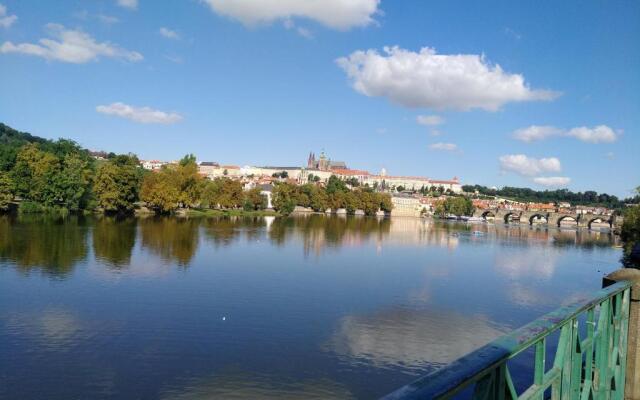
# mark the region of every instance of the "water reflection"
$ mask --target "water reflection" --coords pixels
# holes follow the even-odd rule
[[[82,336],[82,325],[76,314],[66,309],[60,308],[46,308],[44,311],[25,314],[23,313],[13,313],[8,316],[5,321],[7,333],[22,338],[30,338],[36,341],[38,345],[48,349],[60,351],[77,344],[80,336]]]
[[[224,246],[228,246],[238,240],[244,235],[248,241],[258,240],[262,235],[262,229],[267,226],[264,218],[238,217],[221,217],[201,220],[201,225],[203,229],[205,238],[216,247]]]
[[[103,217],[96,220],[93,230],[92,244],[96,258],[114,267],[121,268],[129,265],[136,238],[136,220],[132,218],[120,219],[109,217]]]
[[[60,278],[67,276],[73,269],[75,265],[87,256],[87,239],[88,229],[84,218],[74,217],[61,218],[49,217],[32,217],[28,216],[17,218],[6,216],[0,216],[0,261],[15,265],[18,270],[24,273],[28,273],[35,269],[53,277]]]
[[[76,398],[375,398],[492,340],[499,335],[599,287],[602,274],[616,268],[620,250],[612,249],[613,239],[605,234],[521,226],[447,223],[413,218],[352,218],[313,216],[285,218],[152,218],[119,220],[108,218],[0,218],[0,354],[13,363],[0,363],[0,375],[8,384],[0,385],[0,397],[61,399]],[[48,275],[21,274],[35,269]]]
[[[420,310],[401,308],[389,308],[367,315],[357,315],[344,317],[332,339],[330,347],[337,353],[349,357],[351,362],[357,363],[361,362],[370,363],[380,367],[399,367],[421,371],[431,367],[448,363],[487,343],[505,333],[507,329],[492,322],[482,315],[464,315],[450,310],[424,309]]]
[[[288,399],[348,399],[355,398],[345,387],[328,379],[314,378],[295,380],[271,374],[259,374],[241,371],[223,373],[206,378],[195,378],[184,384],[184,388],[166,390],[160,398],[177,400],[204,399]]]
[[[24,272],[37,268],[54,277],[64,277],[70,273],[76,264],[87,257],[87,235],[91,225],[93,251],[96,259],[109,266],[117,269],[129,266],[139,233],[141,247],[160,257],[165,262],[187,267],[197,252],[201,232],[206,242],[215,248],[228,246],[243,238],[248,242],[265,240],[279,247],[291,242],[300,243],[305,256],[311,254],[318,256],[327,250],[336,251],[344,247],[358,247],[372,242],[380,252],[385,246],[411,246],[422,245],[446,248],[454,252],[461,243],[484,246],[489,240],[508,248],[525,248],[525,254],[516,249],[517,257],[508,251],[497,255],[495,267],[509,276],[521,275],[552,276],[557,253],[553,249],[581,247],[586,249],[607,248],[618,243],[618,239],[609,233],[582,230],[552,229],[517,225],[459,224],[413,218],[397,218],[391,219],[313,215],[290,218],[247,218],[235,217],[204,219],[166,218],[118,219],[105,217],[90,219],[75,217],[57,218],[30,216],[12,217],[0,216],[0,260],[15,264],[18,269]]]
[[[187,266],[195,254],[199,243],[199,225],[201,221],[192,219],[163,217],[142,218],[138,222],[140,228],[142,244],[144,248],[161,257],[165,262],[174,262],[180,266]]]

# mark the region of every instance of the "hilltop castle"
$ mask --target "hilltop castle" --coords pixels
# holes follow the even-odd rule
[[[328,171],[332,170],[337,169],[343,170],[348,169],[345,162],[341,161],[333,161],[327,158],[323,150],[320,155],[319,159],[316,161],[316,156],[314,152],[310,152],[308,157],[307,164],[307,169],[313,170]]]

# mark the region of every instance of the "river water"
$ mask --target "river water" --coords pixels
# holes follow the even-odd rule
[[[609,233],[510,225],[444,223],[411,218],[383,219],[313,215],[304,217],[225,218],[211,219],[151,218],[141,219],[0,217],[0,399],[97,399],[304,398],[376,398],[431,371],[571,300],[599,289],[603,275],[618,268],[620,253]]]

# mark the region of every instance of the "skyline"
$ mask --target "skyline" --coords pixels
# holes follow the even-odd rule
[[[127,0],[90,2],[62,1],[52,5],[0,0],[0,70],[0,83],[11,96],[0,97],[0,120],[13,128],[47,138],[68,137],[93,150],[136,153],[141,159],[176,159],[193,152],[199,160],[241,165],[302,165],[307,151],[323,149],[334,159],[345,160],[350,167],[376,172],[385,167],[390,174],[449,178],[456,175],[466,184],[530,187],[538,189],[566,187],[574,191],[596,190],[627,198],[640,179],[635,156],[640,148],[640,138],[635,132],[640,120],[640,48],[634,44],[640,36],[639,3],[608,4],[571,2],[560,4],[459,4],[355,0],[348,8],[342,0],[333,0],[323,8],[315,1],[209,1],[172,3]]]

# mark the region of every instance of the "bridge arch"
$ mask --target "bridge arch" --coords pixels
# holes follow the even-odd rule
[[[504,223],[507,224],[511,223],[511,217],[514,216],[519,216],[519,213],[515,212],[507,212],[504,216]]]
[[[543,218],[545,221],[545,223],[548,223],[548,216],[544,214],[540,213],[535,213],[529,217],[529,225],[533,225],[534,220],[538,218]]]
[[[563,221],[568,219],[571,220],[576,223],[576,225],[578,224],[578,220],[575,216],[569,215],[563,215],[557,219],[557,226],[560,227],[561,227],[562,220]]]
[[[600,216],[596,217],[594,217],[590,218],[587,224],[587,227],[590,231],[592,228],[592,224],[597,221],[608,224],[609,228],[612,228],[612,219],[608,217]]]
[[[486,210],[488,211],[484,211],[481,216],[482,216],[482,218],[486,220],[488,217],[495,218],[495,216],[496,216],[494,212],[490,210]]]

